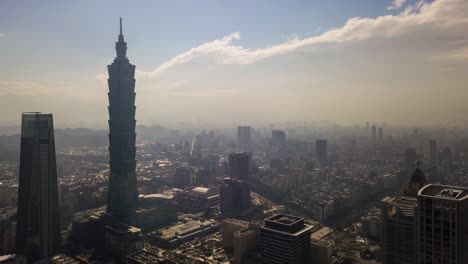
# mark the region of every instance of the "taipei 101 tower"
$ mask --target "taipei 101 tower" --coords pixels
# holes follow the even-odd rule
[[[126,56],[127,45],[122,34],[122,20],[120,17],[120,32],[116,46],[116,50],[117,56],[111,65],[108,65],[108,70],[109,76],[108,81],[109,91],[108,95],[109,101],[109,132],[110,176],[108,189],[107,212],[116,221],[131,224],[134,220],[134,215],[138,199],[138,192],[136,174],[136,153],[135,140],[136,136],[135,129],[136,124],[135,113],[135,66],[131,64]]]

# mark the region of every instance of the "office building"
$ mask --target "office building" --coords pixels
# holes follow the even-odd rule
[[[422,264],[437,263],[466,264],[468,261],[468,188],[429,184],[422,188],[418,194],[419,220],[419,237],[418,241],[419,249],[419,258],[418,263]]]
[[[382,243],[384,252],[383,263],[386,264],[410,264],[417,263],[417,249],[416,245],[417,239],[417,228],[416,224],[417,218],[417,199],[414,197],[386,197],[381,202],[381,206],[383,225],[383,234]]]
[[[311,250],[311,230],[313,227],[305,224],[303,218],[284,214],[279,214],[265,219],[264,225],[260,229],[260,247],[261,263],[268,264],[310,264],[312,259]]]
[[[324,162],[327,161],[328,151],[328,144],[327,140],[316,140],[316,154],[317,158],[320,162]]]
[[[184,188],[192,185],[193,183],[192,171],[190,167],[187,166],[177,167],[176,169],[173,180],[173,185],[179,188]]]
[[[284,147],[286,144],[286,134],[284,131],[280,130],[272,130],[272,144],[277,147]]]
[[[379,127],[378,129],[378,133],[379,141],[382,142],[383,140],[383,127]]]
[[[16,236],[16,253],[27,258],[29,263],[53,256],[60,247],[60,230],[58,197],[57,174],[53,119],[51,114],[29,113],[24,113],[22,118],[20,158],[20,163],[18,205],[18,218]]]
[[[249,150],[251,146],[251,127],[249,126],[238,126],[237,129],[237,145],[240,150]]]
[[[135,140],[136,136],[135,129],[136,122],[135,117],[135,66],[131,64],[126,56],[127,45],[122,34],[122,20],[120,20],[120,32],[116,46],[116,51],[117,55],[112,64],[108,66],[109,79],[108,80],[109,91],[108,95],[109,101],[109,136],[110,174],[107,205],[107,213],[110,214],[115,221],[127,223],[132,223],[138,199],[137,181],[135,172],[136,166],[136,161],[135,157],[136,153]]]
[[[229,164],[228,165],[228,173],[230,177],[236,179],[248,182],[249,181],[251,162],[251,154],[247,152],[241,152],[237,153],[233,153],[229,154],[228,159]]]
[[[250,191],[248,184],[246,182],[237,180],[236,179],[226,178],[220,186],[220,209],[222,217],[227,217],[240,216],[248,214],[251,208]]]

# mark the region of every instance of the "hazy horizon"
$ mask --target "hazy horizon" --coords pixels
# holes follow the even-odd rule
[[[343,2],[344,1],[259,1],[252,4],[248,1],[225,2],[211,1],[174,1],[169,3],[146,1],[136,3],[120,1],[41,2],[23,1],[3,1],[0,5],[0,46],[3,55],[0,67],[0,125],[19,125],[22,111],[53,112],[56,127],[86,127],[98,129],[108,128],[107,66],[114,59],[119,17],[123,17],[123,33],[128,44],[127,56],[136,67],[136,119],[140,125],[162,124],[206,124],[230,127],[236,124],[274,123],[288,121],[330,120],[339,124],[382,123],[405,126],[466,126],[468,109],[468,0],[407,1],[403,0],[389,1],[360,0]]]

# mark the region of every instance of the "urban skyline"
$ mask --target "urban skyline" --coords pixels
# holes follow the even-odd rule
[[[459,27],[467,24],[468,4],[460,0],[394,0],[370,6],[366,10],[378,18],[350,18],[345,25],[306,37],[294,36],[284,43],[263,48],[244,48],[233,43],[240,40],[238,32],[181,53],[150,71],[134,66],[132,44],[124,33],[127,24],[120,18],[114,56],[105,74],[96,74],[96,81],[108,86],[107,101],[93,100],[107,106],[108,127],[105,131],[85,128],[54,128],[53,115],[66,115],[68,120],[78,120],[83,111],[93,112],[86,125],[102,117],[90,105],[81,104],[82,97],[70,94],[80,106],[69,113],[73,105],[60,100],[64,106],[49,114],[22,111],[21,133],[0,118],[0,264],[228,264],[283,264],[287,263],[322,264],[465,264],[468,260],[468,186],[468,131],[465,127],[436,121],[449,112],[434,114],[438,109],[452,107],[463,117],[463,109],[438,95],[438,106],[432,105],[430,91],[408,105],[404,85],[393,90],[392,97],[380,88],[373,87],[383,101],[376,101],[372,111],[366,111],[365,101],[373,97],[367,84],[347,95],[334,93],[335,113],[346,117],[340,122],[311,120],[301,103],[307,103],[324,110],[318,114],[324,118],[328,115],[323,93],[317,97],[293,89],[279,93],[278,69],[292,85],[312,80],[301,79],[298,69],[314,78],[323,68],[307,67],[316,53],[343,55],[361,59],[362,41],[381,45],[382,57],[372,53],[368,66],[349,68],[348,75],[369,76],[380,85],[392,84],[373,70],[387,69],[401,85],[415,84],[394,69],[412,69],[412,78],[447,63],[458,70],[443,70],[438,77],[433,74],[426,81],[437,85],[437,78],[453,84],[447,74],[464,70],[466,51]],[[143,87],[156,80],[176,81],[175,76],[184,78],[188,70],[194,79],[183,80],[195,86],[209,74],[216,84],[240,85],[248,74],[257,78],[250,85],[276,84],[269,90],[244,90],[245,94],[221,94],[208,86],[198,91],[209,92],[203,96],[178,94],[176,100],[166,93],[154,93],[165,98],[155,102]],[[344,73],[337,70],[330,78],[338,82],[346,80],[356,89],[364,80],[342,78]],[[42,112],[54,108],[48,100],[64,94],[56,91],[49,99],[36,96]],[[391,117],[406,121],[393,123],[381,116],[388,102],[393,103]],[[419,60],[431,56],[422,69],[394,59]],[[151,101],[151,114],[160,124],[147,123],[145,100]],[[394,37],[407,41],[404,48],[395,53]],[[188,107],[180,109],[184,118],[192,118],[191,124],[180,120],[176,108],[179,103]],[[430,53],[425,50],[428,39],[439,40],[448,37],[442,44],[434,42]],[[55,67],[53,61],[47,61],[38,71]],[[138,59],[144,49],[136,43],[135,55]],[[300,11],[294,2],[289,18]],[[209,104],[213,99],[220,105],[215,112]],[[251,121],[263,114],[271,120]],[[430,115],[411,120],[428,109]],[[301,3],[304,12],[315,5]],[[5,105],[17,103],[6,95]],[[43,28],[46,36],[54,26],[48,25]],[[355,7],[343,5],[348,12],[356,12]],[[274,2],[267,6],[273,9],[283,5]],[[131,26],[129,30],[141,36],[141,31]],[[65,9],[75,6],[67,3],[57,6]],[[464,95],[457,90],[456,98],[463,101]],[[341,67],[350,63],[337,58]],[[174,86],[165,91],[183,91]],[[368,46],[366,52],[380,52]],[[282,30],[276,29],[268,33],[274,35]],[[355,114],[366,120],[353,120]],[[11,36],[0,32],[0,39]],[[47,4],[39,7],[49,12]],[[37,108],[33,102],[25,107]],[[224,110],[235,105],[231,113]],[[140,20],[148,13],[142,10]],[[411,92],[423,88],[416,85]],[[197,107],[195,111],[185,100]],[[101,10],[98,3],[93,11]],[[215,6],[233,6],[222,3]]]

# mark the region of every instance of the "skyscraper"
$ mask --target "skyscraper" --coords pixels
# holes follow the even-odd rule
[[[422,264],[437,263],[463,264],[468,263],[468,239],[467,235],[468,227],[468,188],[429,184],[422,188],[418,193],[419,221],[419,259],[418,263]]]
[[[378,129],[378,133],[379,141],[383,141],[383,127],[379,127]]]
[[[138,192],[136,175],[135,171],[136,167],[135,127],[136,123],[135,116],[135,81],[134,77],[135,71],[135,66],[131,64],[126,56],[127,45],[122,34],[122,21],[120,18],[120,32],[116,46],[116,51],[117,55],[112,64],[108,66],[109,79],[108,80],[109,91],[108,95],[109,99],[109,133],[110,175],[107,206],[107,212],[117,221],[123,222],[131,224],[134,213],[137,206]]]
[[[242,150],[249,150],[251,146],[251,127],[249,126],[238,126],[237,129],[237,144],[239,149]]]
[[[283,214],[279,214],[265,219],[265,225],[261,226],[260,243],[260,249],[261,263],[268,264],[310,264],[312,259],[311,252],[311,229],[314,227],[304,224],[304,219],[294,216]]]
[[[230,217],[241,216],[247,213],[251,206],[250,190],[247,182],[229,178],[226,178],[220,186],[220,208],[221,214],[225,217]]]
[[[237,153],[233,153],[229,154],[228,160],[229,162],[228,167],[229,165],[229,177],[247,182],[249,181],[249,180],[251,161],[251,154],[247,152],[241,152]]]
[[[417,240],[417,229],[416,225],[417,217],[417,199],[414,197],[387,197],[382,200],[381,206],[383,225],[383,237],[382,242],[384,251],[383,264],[410,264],[417,263],[417,248],[416,244]]]
[[[327,160],[328,152],[328,144],[327,140],[316,140],[316,155],[318,160],[322,162],[324,162]]]
[[[21,140],[20,167],[18,202],[18,217],[16,241],[16,254],[25,256],[31,262],[43,259],[54,255],[60,246],[60,231],[58,197],[57,176],[54,135],[52,114],[29,113],[23,113],[22,119]]]

